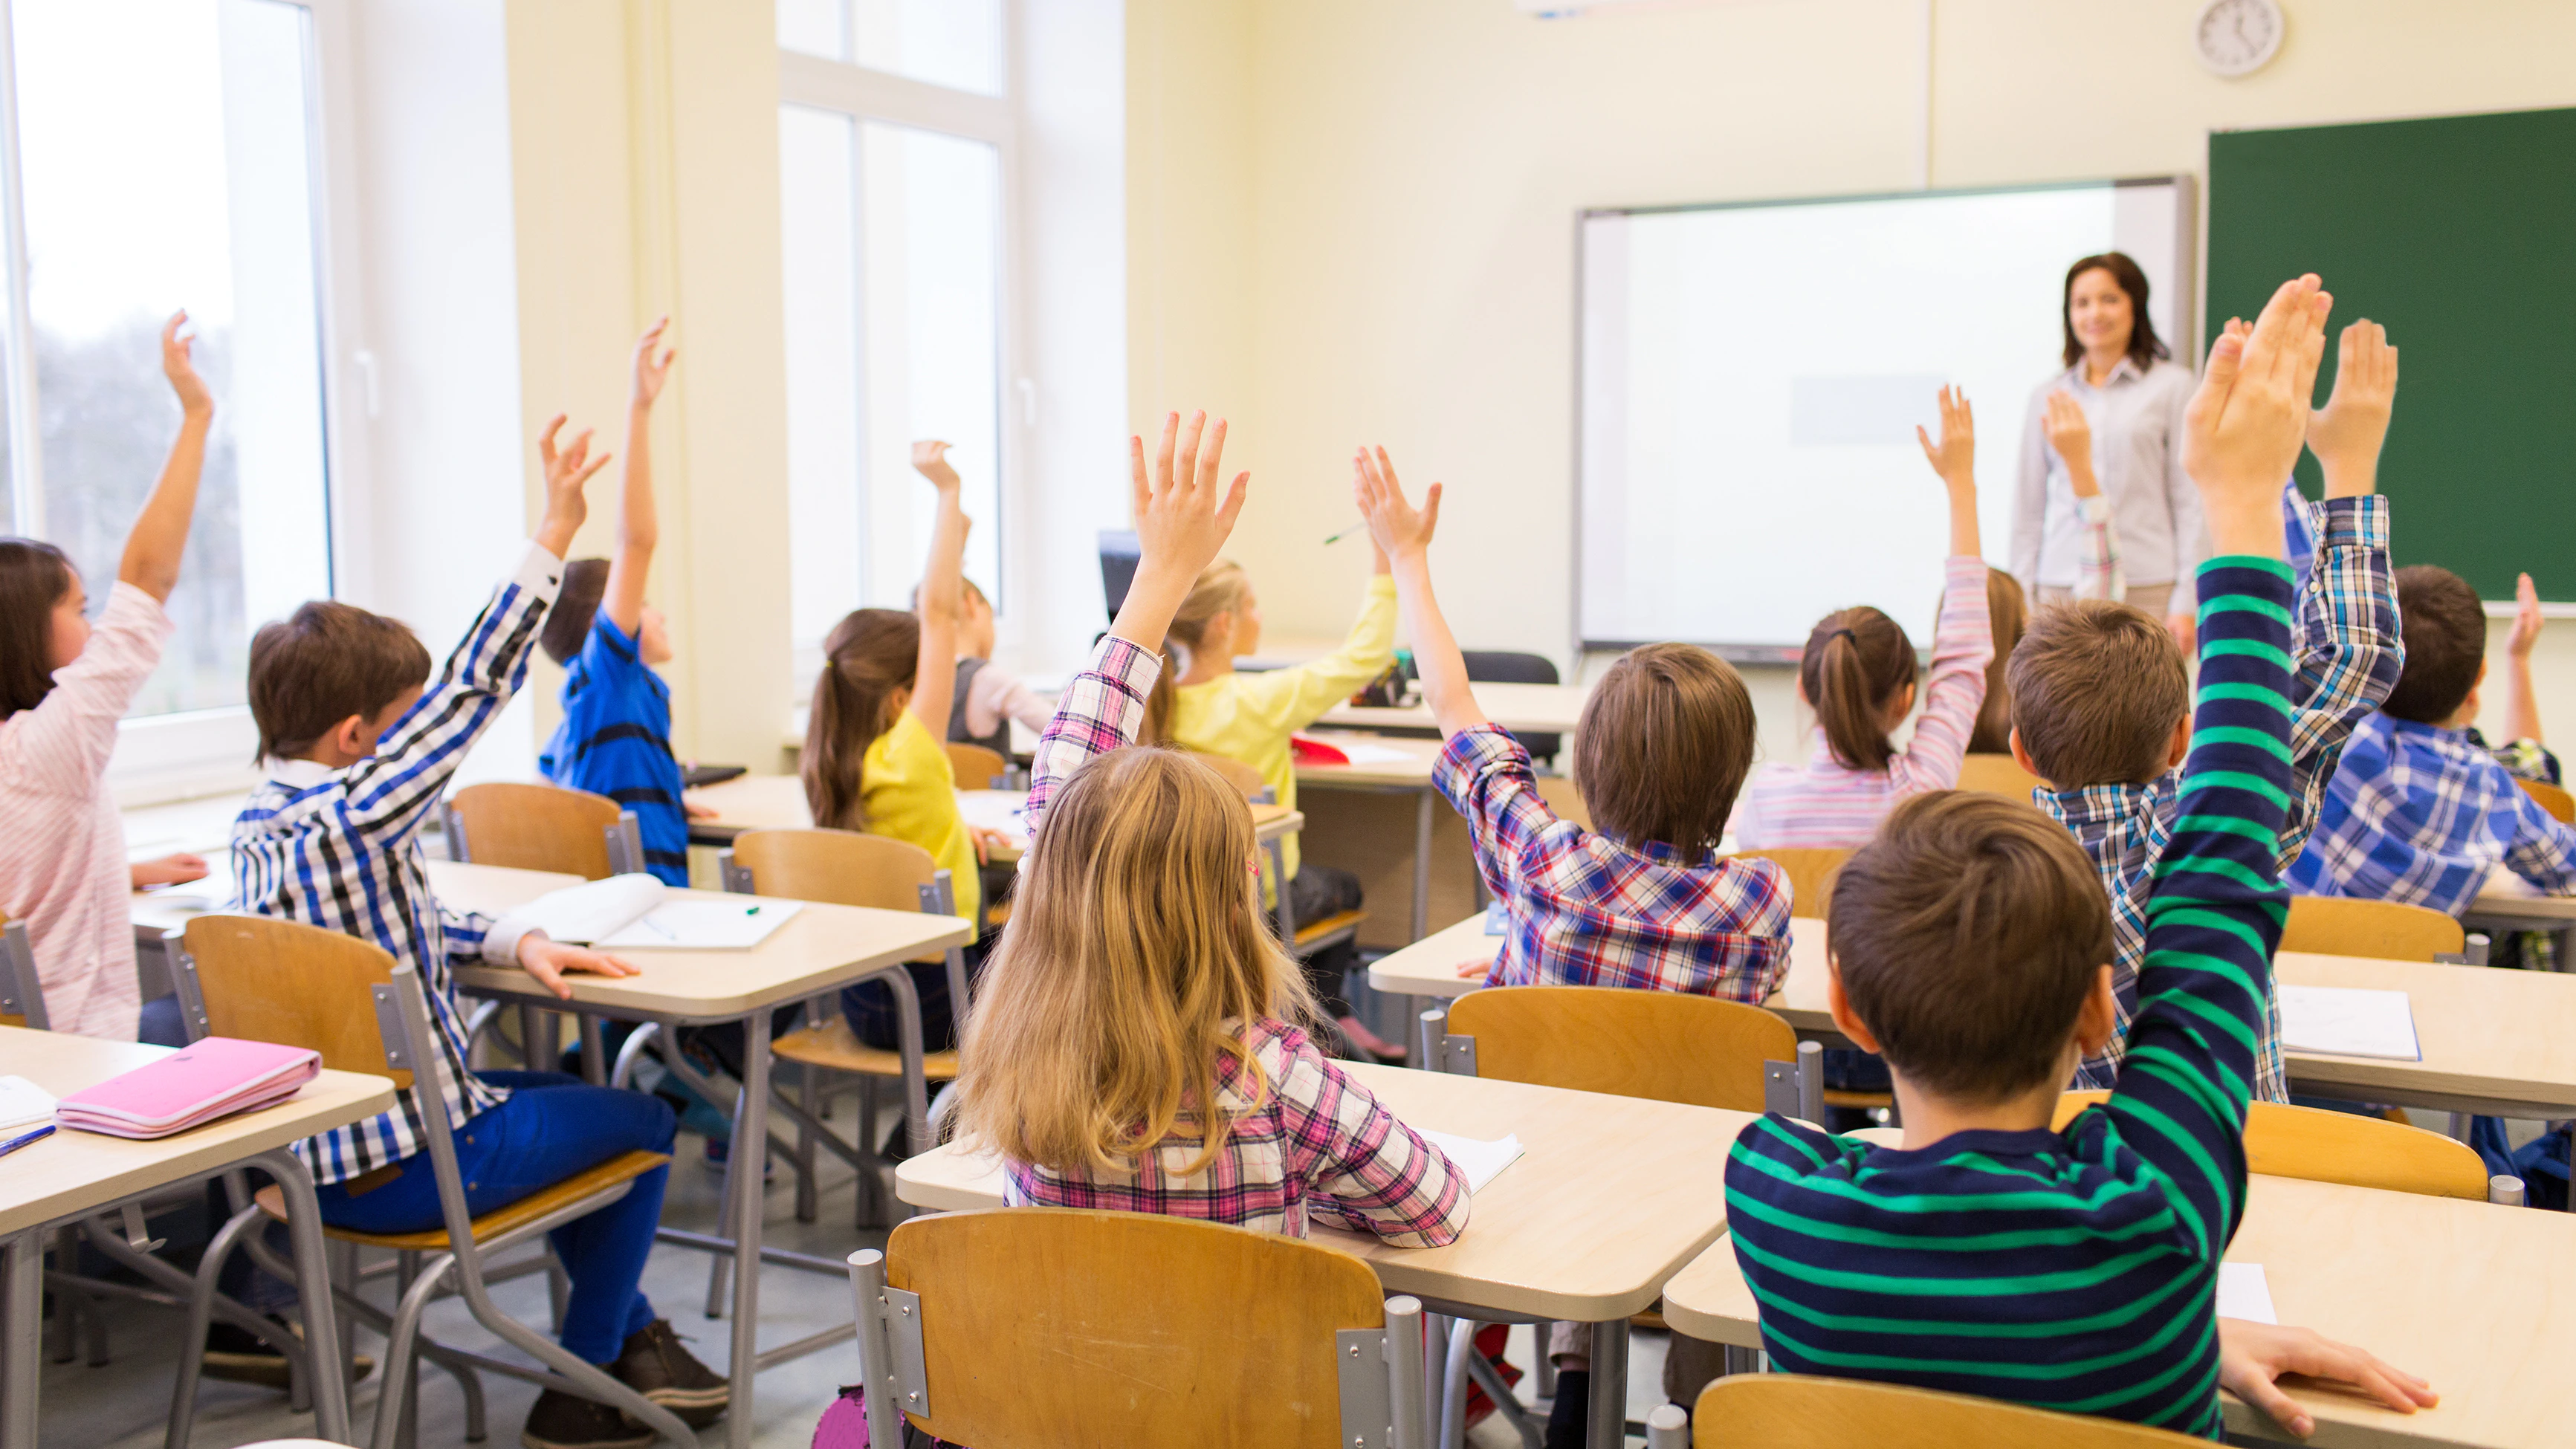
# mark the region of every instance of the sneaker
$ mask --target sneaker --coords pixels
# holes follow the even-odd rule
[[[691,1355],[666,1319],[658,1319],[626,1339],[618,1359],[607,1368],[611,1374],[650,1401],[672,1412],[693,1429],[708,1427],[724,1413],[729,1402],[730,1382]]]
[[[520,1437],[525,1449],[648,1449],[658,1439],[655,1431],[632,1424],[619,1409],[549,1388],[541,1393],[529,1412]]]
[[[204,1346],[202,1373],[207,1378],[260,1385],[285,1392],[290,1386],[291,1374],[288,1358],[255,1335],[228,1322],[211,1323]],[[371,1374],[375,1362],[369,1355],[353,1354],[350,1364],[352,1382]],[[272,1314],[268,1320],[280,1331],[301,1341],[301,1328]]]

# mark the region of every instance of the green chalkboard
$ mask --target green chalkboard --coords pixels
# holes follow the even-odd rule
[[[2383,323],[2400,352],[2400,387],[2379,481],[2392,503],[2394,561],[2438,564],[2462,574],[2489,600],[2510,600],[2518,571],[2531,572],[2544,599],[2576,601],[2576,108],[2323,127],[2215,133],[2210,138],[2207,338],[2231,316],[2252,317],[2281,279],[2314,270],[2335,298],[2333,327],[2363,316]],[[2319,486],[2313,458],[2302,457],[2298,477],[2313,497]],[[2336,353],[2330,339],[2318,398],[2331,383]]]

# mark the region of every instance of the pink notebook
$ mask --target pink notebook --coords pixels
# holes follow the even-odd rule
[[[292,1096],[321,1070],[319,1054],[310,1049],[210,1036],[157,1061],[60,1099],[53,1115],[60,1125],[103,1134],[146,1139],[171,1135],[227,1115],[262,1108]]]

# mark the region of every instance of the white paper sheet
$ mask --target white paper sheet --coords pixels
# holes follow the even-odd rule
[[[1026,793],[1013,791],[961,790],[958,795],[961,816],[970,825],[1003,833],[1024,849],[1030,836],[1025,816]]]
[[[25,1077],[0,1075],[0,1134],[14,1135],[13,1130],[51,1119],[56,1105],[54,1097]]]
[[[1351,765],[1388,764],[1404,764],[1413,762],[1416,757],[1406,751],[1386,746],[1335,740],[1330,742],[1344,753]]]
[[[675,949],[746,949],[756,946],[803,909],[803,902],[766,898],[739,906],[730,902],[691,900],[667,901],[614,933],[592,943],[602,950]]]
[[[2270,1325],[2278,1322],[2262,1264],[2227,1261],[2220,1264],[2216,1293],[2216,1315]]]
[[[1514,1161],[1523,1155],[1525,1149],[1515,1134],[1496,1140],[1482,1140],[1417,1128],[1420,1135],[1441,1149],[1466,1175],[1471,1195],[1480,1191]]]
[[[2324,987],[2283,984],[2277,987],[2283,1024],[2282,1045],[2287,1051],[2397,1060],[2422,1060],[2408,995],[2401,991]]]

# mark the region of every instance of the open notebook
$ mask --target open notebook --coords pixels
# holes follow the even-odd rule
[[[1478,1193],[1506,1168],[1523,1155],[1525,1150],[1515,1134],[1496,1140],[1481,1140],[1417,1127],[1418,1134],[1439,1148],[1466,1176],[1470,1194]]]
[[[2402,991],[2293,985],[2284,983],[2277,988],[2282,1021],[2282,1047],[2291,1052],[2397,1060],[2421,1061],[2421,1052],[2408,994]]]
[[[610,950],[665,949],[748,949],[758,945],[804,908],[801,902],[760,897],[674,899],[662,882],[649,874],[630,873],[550,892],[507,914],[507,924],[541,930],[552,939]]]

